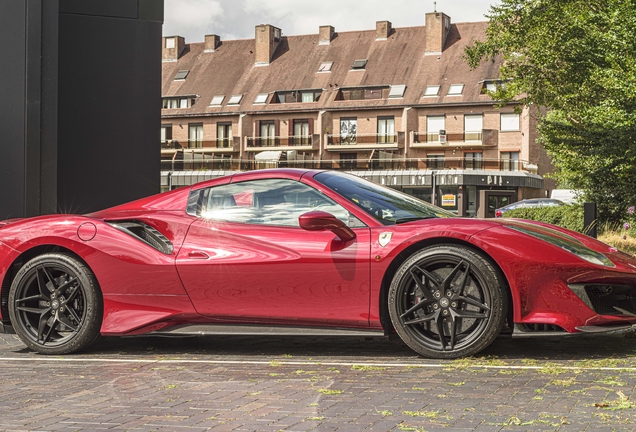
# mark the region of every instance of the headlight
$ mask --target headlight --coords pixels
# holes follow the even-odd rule
[[[513,229],[544,241],[563,249],[593,264],[611,267],[615,267],[615,264],[603,254],[588,248],[573,238],[569,239],[558,236],[554,236],[528,229],[515,225],[507,225],[508,228]]]

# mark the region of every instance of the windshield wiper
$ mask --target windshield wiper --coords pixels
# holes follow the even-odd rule
[[[409,217],[401,218],[395,220],[395,224],[399,224],[414,221],[428,219],[437,218],[437,216],[430,215],[430,216],[413,217]]]

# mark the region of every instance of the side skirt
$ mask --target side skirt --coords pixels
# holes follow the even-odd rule
[[[145,334],[145,336],[157,335],[160,336],[193,336],[216,335],[253,335],[276,336],[343,336],[384,337],[384,330],[327,328],[305,327],[274,326],[238,325],[216,324],[188,324],[176,326]]]

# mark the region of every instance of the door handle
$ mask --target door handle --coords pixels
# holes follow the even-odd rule
[[[188,253],[188,257],[191,259],[206,259],[210,258],[208,254],[202,251],[192,251]]]

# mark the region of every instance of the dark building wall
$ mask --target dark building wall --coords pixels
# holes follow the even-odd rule
[[[0,94],[4,98],[0,108],[0,218],[31,216],[59,211],[88,212],[159,192],[160,157],[156,144],[159,139],[161,83],[161,29],[164,0],[3,0],[0,4],[0,72]]]
[[[23,214],[25,206],[25,195],[24,195],[26,172],[24,164],[25,157],[26,127],[26,43],[27,39],[26,28],[26,17],[27,13],[25,1],[17,0],[0,1],[0,58],[5,59],[10,57],[11,61],[0,61],[0,93],[2,100],[0,107],[0,150],[3,154],[0,158],[0,202],[3,212],[2,217],[14,217]]]
[[[119,2],[109,2],[110,8],[97,7],[95,12],[103,12],[109,16],[91,15],[83,1],[77,5],[80,12],[74,14],[70,4],[60,3],[59,30],[58,163],[58,206],[62,212],[88,212],[159,192],[160,176],[160,160],[157,144],[159,140],[161,100],[161,22],[131,19],[130,0],[125,0],[120,10],[123,16],[117,17],[111,7]]]

